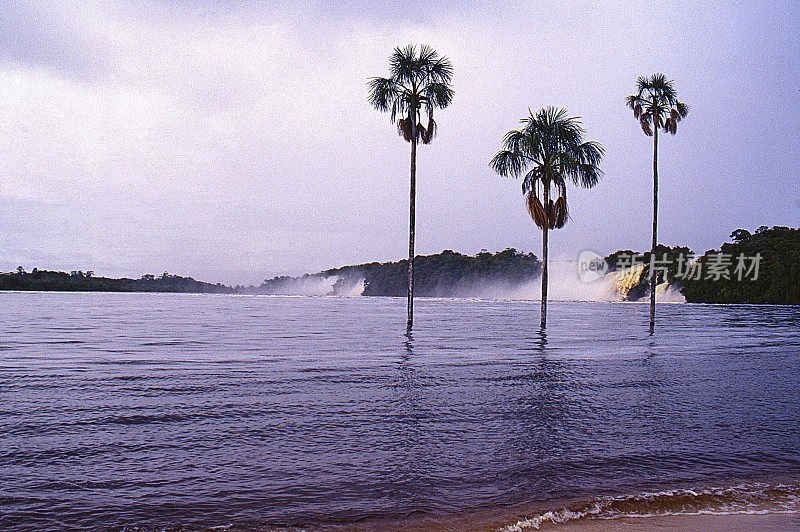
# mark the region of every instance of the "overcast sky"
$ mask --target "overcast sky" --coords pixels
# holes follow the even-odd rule
[[[604,179],[592,190],[570,188],[571,222],[551,235],[552,256],[574,258],[582,250],[648,249],[651,229],[652,139],[645,136],[625,104],[638,76],[664,72],[691,109],[675,136],[660,136],[660,242],[687,245],[699,253],[719,246],[735,228],[800,224],[800,39],[798,2],[693,2],[543,1],[351,2],[0,0],[0,272],[23,268],[94,270],[97,275],[137,277],[166,271],[213,282],[251,284],[279,274],[298,274],[354,263],[402,259],[407,252],[409,147],[387,117],[367,104],[367,78],[388,75],[388,59],[394,47],[424,42],[452,60],[455,96],[451,106],[436,113],[440,136],[418,151],[417,252],[424,255],[450,249],[469,254],[510,247],[541,254],[541,235],[527,215],[519,182],[495,175],[487,165],[504,137],[528,111],[554,104],[581,118],[588,136],[605,146]]]

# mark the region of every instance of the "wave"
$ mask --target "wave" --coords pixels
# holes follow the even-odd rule
[[[558,260],[549,262],[548,301],[616,302],[626,301],[632,287],[638,283],[644,266],[638,265],[628,269],[610,273],[596,280],[587,281],[580,278],[575,262],[566,260]],[[496,290],[490,298],[514,300],[541,300],[541,278],[522,283],[510,289]],[[678,289],[667,283],[656,286],[656,301],[663,303],[684,303],[685,299]],[[491,288],[482,290],[486,294],[492,294]],[[639,300],[649,302],[649,297]]]
[[[773,485],[762,483],[736,485],[735,486],[668,490],[658,492],[612,497],[601,497],[587,503],[545,511],[501,528],[499,532],[522,532],[526,530],[539,529],[544,525],[553,525],[586,520],[604,520],[624,518],[640,518],[683,515],[718,515],[796,513],[800,512],[800,486],[787,484]]]
[[[363,276],[348,276],[315,274],[294,278],[279,278],[273,281],[266,293],[270,295],[315,296],[328,296],[351,297],[361,296],[364,290],[365,280]]]
[[[629,291],[639,282],[644,266],[640,264],[628,269],[610,273],[595,280],[586,280],[581,278],[575,261],[559,259],[549,262],[548,281],[548,301],[611,302],[628,301]],[[455,291],[456,297],[462,299],[474,298],[478,299],[524,301],[528,300],[541,301],[541,277],[513,284],[485,281],[459,286]],[[675,286],[669,283],[662,283],[656,287],[656,301],[662,303],[685,303],[685,298]],[[643,297],[640,302],[649,302],[649,297]]]

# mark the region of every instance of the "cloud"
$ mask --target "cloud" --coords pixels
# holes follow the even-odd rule
[[[738,226],[796,224],[798,187],[793,168],[799,152],[794,91],[776,91],[774,84],[797,88],[797,35],[786,26],[792,6],[699,6],[695,18],[671,16],[678,4],[478,2],[394,3],[369,2],[266,4],[259,2],[65,2],[2,3],[8,22],[0,48],[0,195],[11,218],[0,226],[14,248],[0,249],[0,271],[25,266],[94,269],[100,274],[133,276],[167,270],[217,282],[255,282],[278,273],[300,273],[349,263],[402,258],[406,247],[409,150],[385,116],[370,108],[365,98],[368,77],[388,74],[388,57],[394,46],[425,42],[450,58],[455,67],[453,105],[439,113],[440,137],[419,152],[418,251],[426,254],[448,248],[470,253],[509,246],[537,252],[540,237],[525,213],[518,183],[495,176],[486,165],[507,132],[531,109],[555,104],[582,118],[588,137],[606,146],[605,179],[592,191],[570,191],[572,222],[553,236],[554,252],[568,254],[585,247],[607,251],[648,246],[651,145],[622,104],[638,76],[664,70],[693,109],[674,138],[665,138],[661,148],[663,241],[706,250]]]

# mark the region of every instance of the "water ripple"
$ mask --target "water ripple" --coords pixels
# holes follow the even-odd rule
[[[416,331],[410,339],[404,333],[403,301],[387,298],[358,299],[202,296],[151,294],[0,294],[0,479],[0,526],[5,530],[168,530],[395,529],[408,522],[420,529],[435,529],[450,519],[487,509],[580,500],[570,511],[579,512],[605,497],[641,497],[599,504],[603,512],[639,511],[646,504],[714,506],[718,492],[696,496],[675,491],[672,499],[636,495],[743,478],[800,477],[800,406],[800,308],[678,305],[660,307],[661,329],[648,337],[646,304],[553,303],[547,336],[530,327],[538,317],[537,302],[419,300]],[[780,506],[797,494],[772,485],[755,490]],[[544,519],[545,509],[529,518]]]

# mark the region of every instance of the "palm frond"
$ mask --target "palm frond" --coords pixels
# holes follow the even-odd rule
[[[430,64],[436,61],[438,54],[429,46],[423,43],[420,47],[420,51],[418,56],[417,61],[420,65],[425,65]]]
[[[443,82],[434,82],[427,84],[423,92],[424,97],[426,98],[430,107],[439,108],[445,108],[451,103],[454,93],[453,89]]]
[[[520,130],[510,130],[504,137],[503,143],[504,149],[520,155],[523,157],[530,156],[531,152],[530,147],[528,142],[528,138],[524,132]]]
[[[503,150],[497,153],[489,164],[499,175],[519,177],[527,169],[522,181],[522,188],[531,217],[539,228],[562,228],[568,219],[565,178],[586,187],[594,186],[602,175],[599,166],[603,153],[602,147],[596,141],[583,142],[584,132],[578,117],[569,117],[564,109],[548,107],[535,112],[529,111],[529,115],[521,120],[522,129],[509,131],[503,139]],[[549,201],[544,205],[540,200],[538,190],[548,190],[552,185],[558,193],[558,199]]]
[[[506,150],[502,150],[493,157],[489,164],[494,171],[504,177],[509,176],[517,177],[524,167],[524,157],[517,152]]]
[[[435,136],[437,127],[436,128],[436,123],[433,118],[432,114],[429,114],[427,128],[424,128],[425,133],[422,138],[424,144],[429,144]]]
[[[390,120],[394,123],[398,115],[402,115],[405,111],[402,98],[396,98],[392,103],[390,111]]]
[[[604,149],[597,141],[588,141],[583,143],[578,147],[579,159],[582,162],[594,166],[599,166],[601,160],[604,154]]]
[[[563,228],[568,219],[568,212],[566,198],[565,196],[561,196],[554,202],[553,209],[553,215],[550,224],[550,228]]]
[[[432,82],[436,83],[449,84],[451,80],[453,72],[452,66],[449,60],[443,57],[444,58],[438,58],[430,65],[428,73]]]
[[[369,89],[369,101],[373,107],[380,111],[385,112],[389,110],[392,103],[396,100],[398,93],[396,85],[393,80],[386,78],[375,77],[370,79],[368,83]]]
[[[412,121],[408,118],[404,118],[397,121],[398,134],[403,137],[405,141],[410,142],[412,138]]]
[[[416,128],[417,140],[422,140],[423,144],[430,144],[430,139],[429,134],[425,127],[424,127],[422,123],[417,123]]]
[[[542,168],[538,166],[533,166],[526,174],[523,178],[522,182],[522,186],[523,194],[530,190],[535,189],[537,183],[543,182],[542,175]]]
[[[666,121],[665,126],[665,130],[670,133],[670,134],[675,135],[677,130],[677,119],[671,117]]]
[[[545,209],[540,200],[536,195],[533,190],[528,192],[526,199],[526,204],[530,215],[536,225],[541,228],[549,227],[549,219],[545,210]]]
[[[658,73],[646,78],[640,76],[637,80],[638,94],[626,97],[626,104],[633,109],[635,118],[639,119],[642,128],[646,135],[653,136],[653,129],[662,129],[672,134],[677,131],[677,124],[688,112],[688,106],[677,100],[677,95],[672,81],[667,79],[663,74]]]
[[[417,75],[415,71],[417,66],[416,49],[414,45],[409,44],[404,48],[396,48],[390,59],[391,78],[399,83],[409,84],[414,82]]]
[[[595,186],[603,176],[603,172],[596,166],[588,163],[584,163],[578,166],[577,178],[574,180],[576,184],[584,188],[591,188]]]
[[[640,118],[640,124],[642,129],[647,136],[651,136],[653,135],[652,128],[651,130],[649,119],[644,118],[647,115],[641,115]]]

